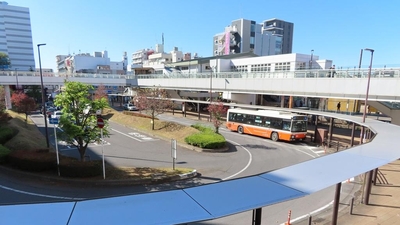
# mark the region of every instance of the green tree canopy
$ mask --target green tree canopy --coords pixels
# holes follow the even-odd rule
[[[9,68],[11,64],[9,58],[9,57],[6,53],[2,52],[0,52],[0,69],[3,70],[7,69]]]
[[[73,82],[67,81],[65,84],[65,90],[56,96],[55,101],[55,105],[61,107],[63,114],[60,119],[59,126],[63,131],[60,136],[69,144],[77,147],[79,152],[81,161],[85,161],[85,155],[88,144],[100,141],[100,135],[101,129],[97,127],[97,120],[96,111],[104,109],[108,104],[107,99],[103,98],[92,100],[90,98],[90,91],[93,90],[93,86],[84,84],[79,82]],[[103,131],[103,136],[107,137],[109,133],[108,130],[108,124],[106,120],[104,120],[105,124]]]

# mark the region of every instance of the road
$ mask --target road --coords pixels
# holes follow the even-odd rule
[[[320,149],[316,149],[300,144],[294,144],[279,142],[273,142],[267,139],[247,135],[243,135],[221,128],[220,132],[225,136],[229,143],[229,151],[221,153],[214,153],[198,152],[178,146],[178,151],[177,167],[195,168],[202,176],[198,178],[159,185],[149,185],[101,187],[94,187],[61,185],[49,182],[38,182],[34,179],[26,178],[20,179],[0,174],[0,195],[5,197],[0,198],[0,204],[12,204],[66,201],[134,194],[152,191],[168,190],[193,186],[253,175],[299,163],[319,156]],[[108,163],[120,166],[153,167],[172,167],[171,150],[169,141],[154,137],[110,121],[110,137],[105,139],[103,147],[98,144],[90,144],[87,153],[91,159],[101,158],[102,147],[104,150],[105,158]],[[283,223],[287,217],[288,209],[292,210],[292,218],[306,214],[324,206],[333,200],[333,188],[331,187],[306,198],[287,202],[264,208],[263,213],[263,222],[268,221],[268,224]],[[195,223],[193,224],[241,224],[248,223],[251,219],[251,212],[245,212],[209,222]],[[199,122],[166,114],[160,115],[160,119],[173,121],[188,125]],[[60,153],[72,156],[79,156],[75,148],[66,145],[62,141],[58,141]],[[44,134],[43,115],[37,114],[30,117]],[[49,125],[49,138],[53,146],[55,141],[53,125]]]

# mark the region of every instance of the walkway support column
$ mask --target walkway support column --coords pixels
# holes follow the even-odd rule
[[[366,179],[365,181],[366,183],[364,195],[364,202],[362,202],[366,205],[370,204],[369,203],[369,198],[371,190],[372,182],[372,176],[373,170],[372,170],[368,172],[367,173]]]
[[[290,96],[289,99],[288,108],[294,108],[292,107],[293,105],[293,96]]]
[[[9,85],[5,85],[4,87],[5,93],[5,103],[6,109],[12,109],[11,96],[10,87]]]
[[[331,143],[333,130],[334,119],[332,116],[330,119],[329,128],[328,141],[327,145],[328,143],[328,147],[331,147]]]
[[[314,123],[315,128],[314,129],[314,143],[318,142],[317,141],[316,136],[317,138],[318,128],[318,116],[316,115],[312,115],[312,118],[315,118]]]
[[[285,107],[285,103],[284,105],[285,101],[285,96],[281,96],[281,100],[280,107],[283,108]]]
[[[355,130],[355,124],[353,121],[352,126],[351,137],[350,142],[350,146],[351,148],[354,144],[354,140]]]
[[[378,168],[374,169],[372,181],[375,186],[376,186],[377,175],[378,173]]]
[[[253,212],[252,225],[261,225],[262,212],[262,208],[256,208],[258,209],[254,209]]]
[[[200,103],[197,103],[197,108],[198,116],[198,120],[201,120],[200,105]],[[198,98],[198,100],[199,100],[199,99]]]
[[[337,183],[336,186],[335,195],[333,205],[332,223],[332,225],[337,225],[338,212],[340,200],[340,196],[341,188],[342,183]]]

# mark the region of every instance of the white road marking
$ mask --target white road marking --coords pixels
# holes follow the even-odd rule
[[[124,133],[119,131],[112,128],[110,129],[118,133],[130,138],[136,140],[140,142],[144,142],[140,139],[136,138]]]
[[[247,164],[243,169],[236,173],[232,175],[222,179],[223,180],[227,180],[238,175],[247,169],[250,165],[252,161],[252,155],[249,150],[244,147],[238,143],[230,140],[226,140],[233,143],[236,145],[238,145],[244,149],[249,155],[249,160]]]
[[[71,200],[84,200],[84,198],[74,198],[58,196],[48,195],[40,194],[29,192],[19,190],[11,188],[1,185],[0,184],[0,188],[11,191],[28,195],[43,197],[58,199]]]

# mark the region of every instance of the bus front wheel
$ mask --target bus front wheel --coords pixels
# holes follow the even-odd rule
[[[238,126],[238,130],[237,130],[239,134],[243,134],[244,132],[243,131],[243,127],[242,126]]]
[[[271,135],[271,140],[276,142],[277,141],[279,140],[279,137],[277,132],[273,132]]]

